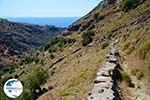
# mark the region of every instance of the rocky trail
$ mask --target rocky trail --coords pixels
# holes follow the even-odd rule
[[[94,82],[94,86],[92,90],[89,92],[88,96],[88,100],[150,100],[150,94],[147,94],[146,91],[149,86],[147,85],[149,84],[148,81],[146,81],[144,82],[137,79],[135,75],[134,77],[131,73],[131,69],[130,71],[127,61],[123,61],[122,67],[120,67],[119,63],[120,53],[123,53],[115,48],[116,41],[114,41],[109,47],[109,52],[106,56],[106,60],[103,66],[101,67],[100,68],[98,72],[97,71],[97,76]],[[135,87],[126,87],[126,89],[129,93],[127,99],[122,96],[122,92],[123,92],[119,86],[119,83],[121,79],[121,75],[119,71],[120,69],[124,71],[129,74],[130,77],[134,86]],[[125,54],[122,54],[120,55],[126,58]]]
[[[94,86],[90,93],[89,92],[88,100],[119,100],[123,99],[121,97],[121,91],[118,85],[118,81],[120,81],[120,75],[119,71],[120,67],[118,59],[119,54],[118,50],[113,46],[117,43],[116,42],[115,40],[109,47],[110,50],[109,51],[108,55],[106,55],[106,61],[102,68],[101,67],[97,73],[97,76],[94,82]]]

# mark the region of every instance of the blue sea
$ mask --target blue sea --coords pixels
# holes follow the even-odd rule
[[[28,23],[32,24],[45,25],[54,25],[58,27],[67,27],[79,19],[81,17],[55,17],[43,18],[39,18],[35,17],[37,18],[29,17],[12,17],[14,18],[10,17],[5,19],[9,19],[7,20],[15,22]]]

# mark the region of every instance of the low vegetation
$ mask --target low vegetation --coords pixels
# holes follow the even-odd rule
[[[13,78],[10,76],[6,76],[2,78],[0,76],[0,100],[12,100],[6,96],[3,91],[3,86],[7,80]]]
[[[99,13],[95,13],[93,16],[94,19],[98,19],[99,15]]]
[[[37,63],[41,60],[36,56],[27,56],[23,58],[22,61],[23,63],[28,64],[32,63],[33,62]]]
[[[93,39],[91,38],[96,34],[92,31],[87,31],[89,32],[84,32],[82,35],[82,41],[81,39],[82,46],[85,46],[92,42]]]
[[[109,46],[109,42],[107,41],[103,42],[101,45],[101,49],[104,49]]]
[[[68,37],[58,36],[59,37],[54,37],[50,38],[48,43],[39,49],[42,50],[47,51],[48,49],[49,53],[57,52],[55,51],[60,50],[62,49],[66,46],[70,44],[72,44],[77,40]]]
[[[18,100],[33,100],[46,91],[47,90],[43,89],[40,88],[41,84],[43,84],[47,81],[48,77],[48,72],[46,70],[39,66],[32,66],[34,67],[30,68],[26,71],[26,75],[22,77],[24,78],[20,79],[21,80],[24,87],[24,90],[21,96],[16,99]],[[10,79],[14,78],[10,76],[5,76],[2,78],[0,78],[0,100],[12,100],[6,96],[5,95],[3,91],[3,87],[2,87],[5,82],[9,79]],[[39,91],[36,91],[37,90]]]
[[[28,69],[26,72],[27,73],[24,77],[23,82],[25,90],[24,91],[21,97],[20,96],[20,100],[32,100],[36,98],[43,93],[43,91],[40,87],[42,83],[43,84],[47,81],[48,77],[48,72],[40,66],[35,66],[33,67]]]
[[[137,3],[137,0],[122,0],[119,6],[119,9],[123,11],[127,11],[131,9],[132,7],[133,9],[134,4]]]

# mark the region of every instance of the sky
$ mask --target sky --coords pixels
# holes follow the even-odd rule
[[[0,0],[0,17],[78,17],[83,16],[93,9],[100,1],[101,0]]]

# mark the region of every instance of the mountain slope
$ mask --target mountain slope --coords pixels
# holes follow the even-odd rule
[[[28,76],[32,75],[29,70],[40,67],[48,71],[49,77],[46,83],[31,88],[24,88],[28,94],[22,94],[21,97],[25,98],[29,97],[29,100],[35,98],[41,100],[87,100],[88,94],[92,89],[94,84],[93,83],[96,77],[96,73],[103,67],[105,60],[105,56],[108,52],[108,47],[114,40],[118,40],[118,44],[116,46],[120,53],[119,62],[121,68],[120,72],[122,77],[122,81],[118,84],[122,91],[122,96],[123,100],[131,100],[136,99],[140,100],[141,96],[140,93],[145,94],[143,97],[150,94],[149,87],[149,80],[150,72],[149,68],[150,64],[150,47],[149,43],[150,33],[150,4],[149,0],[138,0],[132,4],[128,8],[128,5],[123,8],[119,8],[125,3],[120,0],[105,0],[102,2],[89,13],[83,17],[73,24],[60,35],[55,38],[50,40],[48,44],[44,46],[43,50],[35,54],[35,57],[39,59],[39,61],[34,61],[27,64],[24,64],[20,67],[13,73],[7,74],[13,77],[16,76],[24,82],[29,81],[36,84],[39,74],[33,78]],[[137,86],[137,83],[135,83],[135,79],[132,78],[131,74],[137,78],[138,82],[142,82],[142,86]],[[76,40],[73,42],[69,40]],[[30,80],[24,80],[28,78]],[[144,88],[142,87],[144,83]],[[22,98],[18,99],[23,100]]]
[[[28,24],[23,23],[19,23],[11,22],[5,19],[0,19],[0,55],[5,56],[10,56],[10,57],[15,55],[20,54],[26,51],[28,51],[35,48],[40,46],[48,41],[49,37],[52,36],[59,34],[59,33],[61,30],[62,29],[54,26],[43,26]]]
[[[107,49],[101,49],[104,44],[111,43],[112,40],[117,39],[120,41],[117,47],[128,56],[126,60],[130,59],[130,55],[134,56],[130,62],[135,63],[134,59],[140,59],[146,63],[142,65],[138,64],[131,68],[133,64],[128,67],[130,71],[137,69],[142,71],[140,72],[145,72],[141,79],[146,80],[144,79],[149,76],[149,70],[146,70],[149,65],[148,60],[149,62],[149,56],[150,50],[149,46],[150,28],[149,30],[150,22],[150,5],[149,7],[150,2],[147,0],[141,0],[137,3],[132,8],[127,11],[120,11],[118,7],[120,3],[119,0],[113,0],[113,3],[106,2],[112,0],[104,0],[104,2],[100,3],[97,7],[88,14],[76,22],[67,29],[68,33],[61,33],[66,36],[66,35],[70,36],[74,38],[78,41],[82,41],[82,35],[84,32],[91,31],[96,32],[92,42],[88,46],[84,47],[78,52],[74,54],[69,56],[62,61],[54,65],[52,69],[55,69],[55,75],[51,76],[45,87],[47,88],[52,86],[54,88],[40,97],[41,100],[46,100],[50,99],[55,98],[62,100],[76,100],[87,99],[87,95],[93,86],[92,81],[93,81],[100,64],[102,64],[103,54],[104,56]],[[130,99],[130,93],[128,90],[128,96],[125,95],[124,100]],[[63,53],[65,56],[65,52],[69,52],[70,48],[66,48]],[[73,49],[78,48],[82,45],[80,43],[79,47],[73,47],[75,46],[69,47]],[[145,55],[143,60],[140,57],[140,55]],[[99,52],[100,55],[95,54]],[[123,89],[129,89],[127,87]],[[78,57],[77,55],[82,55]],[[124,60],[124,56],[122,56]],[[141,46],[144,45],[144,47]]]

